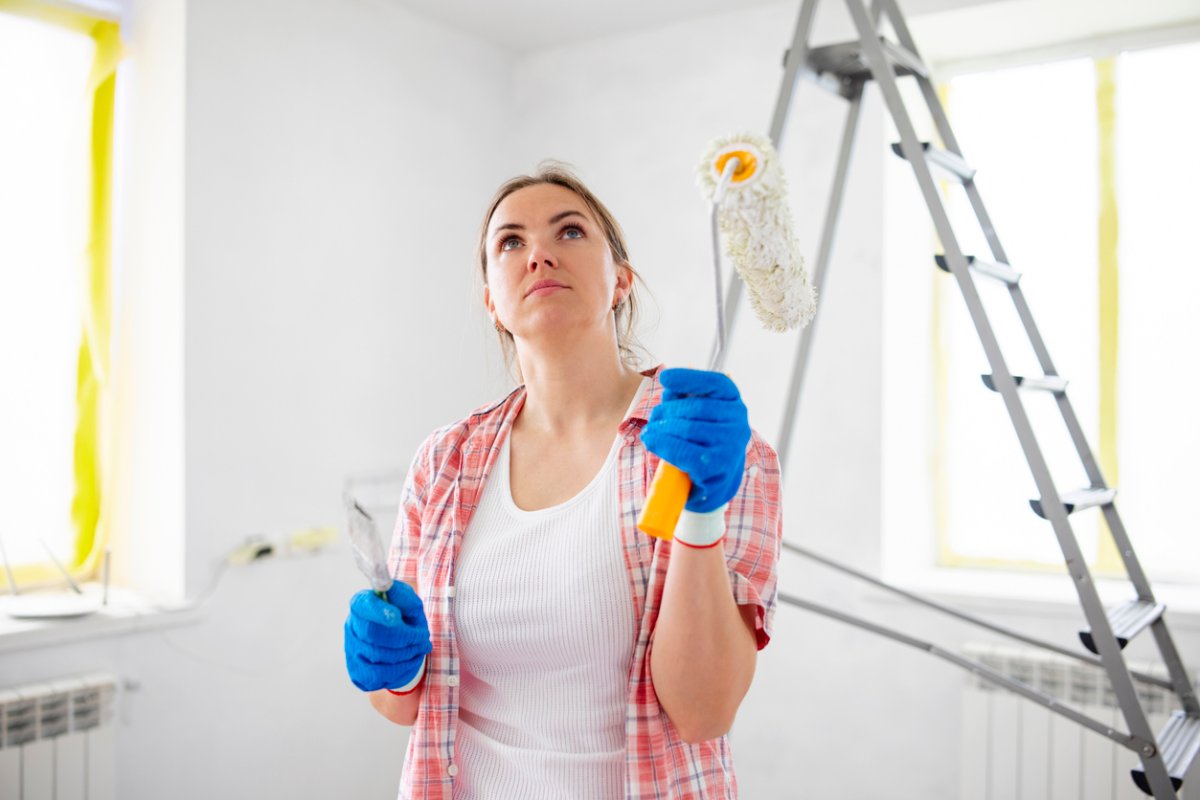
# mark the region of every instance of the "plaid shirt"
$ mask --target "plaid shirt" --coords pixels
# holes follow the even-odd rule
[[[463,536],[503,442],[525,401],[525,386],[519,386],[504,399],[480,408],[462,420],[435,430],[420,446],[408,473],[388,562],[393,576],[416,587],[424,602],[433,646],[427,662],[420,708],[410,738],[398,796],[404,800],[452,800],[459,693],[459,662],[454,626],[455,564]],[[658,702],[651,678],[649,654],[673,545],[640,532],[635,525],[659,460],[643,446],[638,433],[661,398],[660,365],[643,373],[652,383],[617,429],[624,438],[618,461],[620,527],[634,610],[636,636],[627,692],[625,798],[631,800],[704,800],[737,798],[728,736],[694,744],[684,743]],[[761,650],[769,640],[776,597],[776,568],[781,540],[780,473],[776,452],[755,432],[747,450],[743,483],[726,511],[727,533],[723,544],[735,603],[754,606],[757,644]]]

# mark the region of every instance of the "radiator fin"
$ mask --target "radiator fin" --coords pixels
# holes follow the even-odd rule
[[[49,800],[116,800],[114,716],[118,685],[116,678],[107,674],[97,674],[0,690],[0,798],[45,798]]]

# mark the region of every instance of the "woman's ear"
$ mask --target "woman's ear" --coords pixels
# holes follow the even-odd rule
[[[633,272],[632,265],[626,261],[618,264],[617,275],[617,288],[622,291],[622,299],[627,297],[632,287],[633,279]]]

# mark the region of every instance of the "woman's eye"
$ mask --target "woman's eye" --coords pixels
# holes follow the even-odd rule
[[[582,229],[576,226],[569,226],[563,230],[563,234],[565,238],[582,238],[584,234]],[[574,236],[570,235],[572,234],[577,234]]]
[[[501,252],[513,249],[510,245],[514,245],[520,241],[515,237],[510,236],[502,240],[499,248]]]

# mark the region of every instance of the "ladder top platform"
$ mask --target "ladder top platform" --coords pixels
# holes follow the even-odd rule
[[[829,73],[844,79],[855,81],[870,81],[873,76],[859,40],[835,44],[814,48],[808,52],[807,62],[810,68],[819,73]],[[919,58],[901,47],[880,36],[880,42],[885,55],[895,67],[897,76],[913,76],[928,77],[928,71]]]

